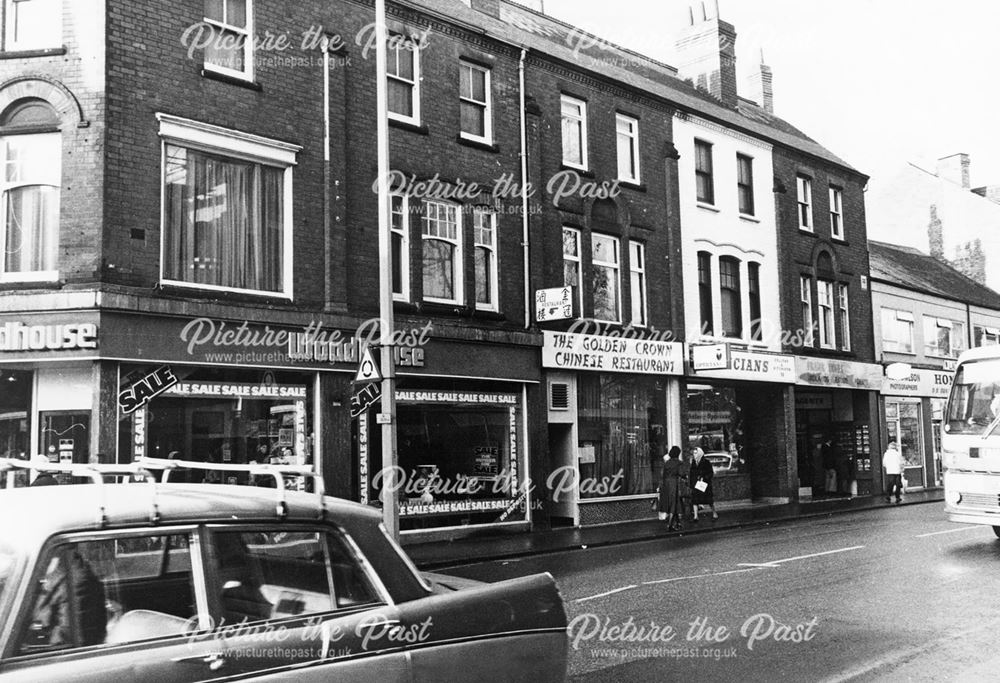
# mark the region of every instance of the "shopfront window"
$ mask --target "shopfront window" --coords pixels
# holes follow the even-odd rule
[[[394,473],[383,471],[381,464],[381,430],[365,414],[358,419],[360,475],[365,484],[361,492],[362,503],[378,504],[384,486],[395,487],[400,507],[401,529],[410,529],[525,520],[527,501],[523,493],[520,457],[521,402],[519,394],[479,391],[397,390],[397,425],[398,470]]]
[[[580,498],[609,497],[652,493],[656,489],[663,455],[669,447],[666,436],[666,393],[664,380],[645,376],[580,373],[578,380],[578,421]],[[584,482],[595,484],[583,486]]]
[[[701,448],[712,463],[717,474],[733,474],[745,471],[744,432],[742,409],[739,404],[736,389],[724,386],[689,384],[687,391],[686,403],[688,418],[688,439],[685,445],[688,449]]]
[[[924,474],[921,402],[894,402],[886,401],[886,418],[889,441],[897,443],[904,462],[904,486],[911,488],[925,486]]]

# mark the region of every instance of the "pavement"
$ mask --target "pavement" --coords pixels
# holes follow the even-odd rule
[[[883,508],[944,501],[943,489],[904,493],[902,503],[889,502],[884,496],[838,497],[781,504],[756,503],[730,507],[723,504],[716,505],[720,518],[713,521],[710,514],[702,513],[697,524],[686,520],[681,531],[668,531],[664,522],[653,519],[583,527],[571,527],[529,532],[504,532],[486,529],[475,535],[455,540],[412,543],[403,542],[406,551],[420,569],[429,570],[470,563],[500,560],[560,552],[571,549],[606,546],[673,536],[710,533],[721,530],[786,522],[809,517],[826,516]]]

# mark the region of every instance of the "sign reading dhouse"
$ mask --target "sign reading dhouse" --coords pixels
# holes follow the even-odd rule
[[[565,370],[582,370],[642,374],[682,375],[684,370],[684,360],[683,345],[678,342],[673,342],[545,331],[542,359],[543,367]]]

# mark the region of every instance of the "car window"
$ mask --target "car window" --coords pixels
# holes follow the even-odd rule
[[[0,544],[0,600],[3,597],[6,586],[11,579],[16,566],[18,557],[16,553],[6,545]]]
[[[361,567],[340,538],[324,532],[252,531],[213,530],[212,543],[217,564],[215,588],[218,594],[225,623],[230,625],[257,620],[291,617],[380,602],[377,594]]]
[[[187,633],[192,627],[197,610],[187,533],[119,538],[104,538],[57,545],[42,559],[38,578],[28,602],[30,606],[19,642],[18,653],[22,654],[126,642]]]

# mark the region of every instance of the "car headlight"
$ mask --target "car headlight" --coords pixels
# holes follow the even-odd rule
[[[961,451],[944,449],[942,453],[942,464],[945,469],[955,467],[958,461],[958,458],[964,454]]]
[[[945,500],[948,504],[953,505],[957,505],[962,501],[962,496],[959,491],[950,489],[946,489],[945,494]]]

